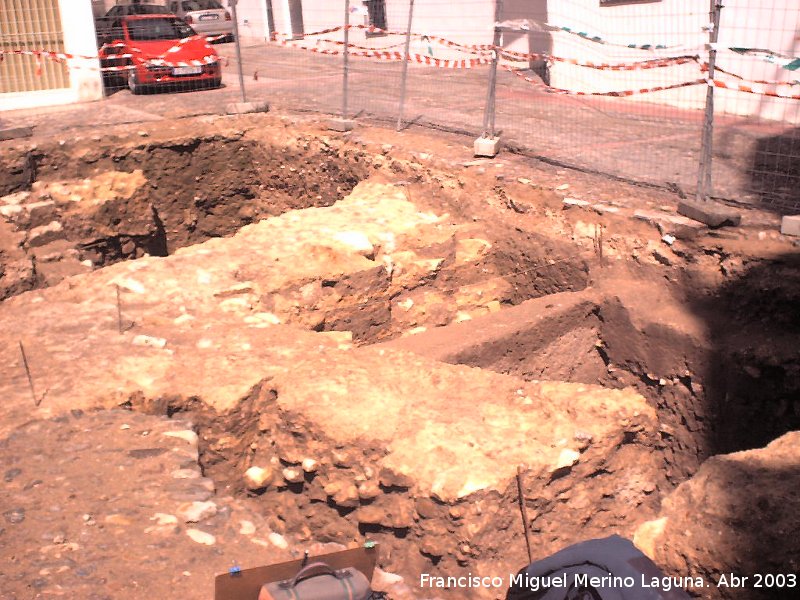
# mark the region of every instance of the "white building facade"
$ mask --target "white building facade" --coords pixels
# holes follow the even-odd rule
[[[686,54],[698,54],[702,63],[707,56],[710,0],[503,0],[501,21],[528,22],[530,31],[504,32],[501,43],[506,49],[533,54],[547,54],[569,60],[600,63],[622,63]],[[307,46],[316,43],[316,37],[342,40],[341,31],[309,38],[309,35],[344,23],[345,0],[239,0],[238,11],[242,37],[251,40],[304,39]],[[784,55],[800,56],[800,2],[796,0],[726,0],[721,15],[719,46],[767,48]],[[583,92],[609,92],[644,89],[696,80],[704,75],[698,62],[655,69],[624,71],[590,69],[562,61],[550,61],[546,68],[542,60],[529,62],[553,87]],[[492,43],[495,0],[415,0],[412,28],[413,33],[446,38],[462,44],[476,45]],[[796,122],[800,119],[799,102],[719,88],[715,91],[717,112]],[[406,30],[410,0],[350,0],[350,23],[379,26],[398,33]],[[758,58],[720,51],[718,65],[747,79],[757,81],[783,81],[789,83],[800,78],[800,72],[792,72]],[[695,86],[632,96],[631,101],[649,102],[690,109],[701,109],[705,103],[706,86]],[[463,58],[467,55],[424,39],[413,38],[410,52],[445,58]],[[370,37],[362,30],[351,30],[350,42],[371,47],[398,49],[399,36]],[[560,30],[559,26],[603,38],[603,44]],[[800,93],[800,87],[771,85],[765,89],[792,94]],[[667,49],[629,49],[628,45],[665,45]],[[735,84],[736,80],[719,74],[719,78]]]
[[[96,100],[103,98],[103,87],[98,60],[91,0],[0,0],[0,49],[3,59],[0,63],[0,110],[6,110]],[[73,55],[76,57],[65,62],[30,54],[42,50]]]

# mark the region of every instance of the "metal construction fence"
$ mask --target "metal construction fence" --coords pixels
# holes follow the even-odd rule
[[[594,0],[272,0],[240,0],[223,5],[214,0],[165,3],[166,10],[220,6],[219,20],[229,20],[238,32],[235,43],[205,44],[207,56],[186,59],[175,52],[187,44],[184,38],[162,45],[156,58],[141,59],[143,40],[123,45],[112,36],[97,34],[102,60],[89,67],[63,53],[53,56],[0,30],[0,76],[8,79],[12,59],[39,66],[52,61],[68,67],[102,69],[108,99],[125,92],[154,71],[173,77],[173,87],[187,87],[198,69],[215,88],[209,63],[219,61],[223,66],[223,89],[184,103],[214,112],[233,99],[264,99],[279,107],[331,114],[350,119],[368,117],[388,121],[400,128],[421,125],[492,137],[548,161],[649,184],[671,187],[699,197],[722,197],[790,212],[800,206],[800,4],[795,0]],[[24,0],[1,0],[0,21],[20,20],[12,8]],[[108,52],[117,42],[122,49],[110,62]],[[159,99],[147,96],[136,104],[140,108]],[[194,26],[200,33],[204,16],[195,17]]]

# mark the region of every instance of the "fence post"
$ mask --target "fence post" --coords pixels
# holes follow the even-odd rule
[[[343,67],[343,88],[342,111],[342,118],[343,120],[347,119],[348,101],[349,58],[349,25],[350,4],[349,0],[345,0],[344,33]]]
[[[404,54],[404,61],[401,80],[401,92],[397,127],[397,131],[400,131],[402,127],[402,123],[406,93],[407,74],[408,70],[410,42],[414,4],[414,0],[410,0],[409,7],[407,30],[406,34]]]
[[[344,132],[352,130],[354,126],[354,122],[347,118],[348,110],[348,101],[349,91],[348,87],[349,73],[349,34],[350,24],[349,20],[350,10],[350,0],[345,0],[344,31],[343,69],[342,98],[341,117],[331,119],[328,124],[328,128],[335,131]]]
[[[493,29],[494,33],[493,42],[493,58],[491,63],[488,83],[487,98],[484,112],[482,136],[474,142],[474,155],[479,156],[493,157],[497,155],[499,147],[499,139],[495,137],[495,109],[497,70],[499,59],[499,50],[501,39],[501,30],[500,25],[502,13],[502,0],[495,0],[495,11]]]
[[[238,75],[241,91],[242,103],[246,103],[246,93],[244,81],[240,42],[238,23],[237,8],[238,0],[233,0],[229,3],[231,10],[234,30],[236,54],[238,66]]]
[[[713,81],[715,73],[716,50],[715,46],[718,38],[721,10],[723,6],[721,0],[710,0],[709,60],[708,65],[708,76],[709,84],[707,90],[704,120],[702,136],[701,151],[696,200],[705,201],[712,195],[713,139],[714,99],[714,88]]]

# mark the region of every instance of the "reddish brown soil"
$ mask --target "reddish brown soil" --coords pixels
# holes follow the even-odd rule
[[[340,143],[311,122],[296,128],[271,116],[244,119],[239,129],[202,122],[220,133],[193,135],[197,122],[186,122],[142,136],[122,130],[107,132],[108,137],[28,146],[7,144],[0,149],[0,166],[8,175],[0,185],[0,195],[29,188],[32,180],[78,179],[107,170],[143,170],[147,183],[127,202],[110,203],[88,221],[64,221],[65,238],[97,267],[147,254],[164,255],[212,237],[229,236],[245,224],[292,209],[333,204],[372,172],[405,186],[409,197],[434,211],[473,221],[476,236],[491,242],[493,251],[470,268],[444,268],[422,288],[443,293],[498,277],[509,285],[500,309],[556,293],[594,288],[599,292],[589,310],[556,319],[544,318],[539,329],[522,330],[531,318],[521,318],[513,335],[465,348],[444,360],[538,380],[563,380],[637,389],[658,411],[661,438],[648,444],[664,466],[659,486],[637,512],[610,501],[603,509],[584,501],[567,524],[537,511],[563,499],[615,490],[615,474],[630,468],[624,447],[604,473],[579,473],[586,479],[573,489],[556,479],[547,497],[528,499],[528,510],[540,517],[537,531],[547,552],[615,524],[630,530],[656,513],[660,500],[714,454],[762,446],[787,431],[800,428],[800,276],[797,246],[775,235],[775,221],[768,215],[749,210],[743,227],[666,246],[655,228],[630,217],[635,208],[673,207],[676,199],[667,193],[560,170],[511,155],[463,168],[470,158],[465,139],[363,128]],[[200,463],[219,488],[243,497],[238,474],[255,436],[256,415],[243,414],[222,418],[196,400],[177,397],[144,406],[132,400],[132,409],[160,414],[190,413],[202,434]],[[337,508],[290,488],[244,502],[274,531],[291,534],[298,543],[341,541],[366,533]],[[26,513],[26,536],[16,538],[12,573],[0,584],[2,600],[35,597],[43,588],[64,584],[64,594],[87,592],[86,598],[116,597],[100,585],[54,579],[64,560],[22,564],[36,540],[68,539],[45,517],[44,499],[36,497],[36,509]],[[454,568],[471,564],[469,553],[405,547],[403,531],[382,532],[395,552],[382,563],[407,575],[436,563],[436,554]],[[23,241],[7,243],[16,232],[0,222],[0,298],[55,283],[32,275],[4,288],[3,277],[13,265],[32,260]],[[522,540],[513,509],[513,488],[492,501],[509,515],[505,527],[479,542],[497,553],[481,559],[491,562],[509,545],[522,562]],[[325,328],[350,330],[361,343],[384,340],[400,333],[387,330],[379,315],[363,314],[330,321]],[[111,567],[118,580],[137,570],[118,561],[119,537],[113,545],[88,557],[86,577]],[[148,560],[192,564],[194,546],[164,544],[148,546]],[[76,478],[86,467],[79,460],[41,465],[43,475],[31,474],[29,479]],[[589,209],[561,207],[565,195],[616,205],[619,214],[598,214]],[[34,439],[28,428],[4,443],[4,473],[20,460],[20,440]],[[447,343],[446,325],[453,317],[429,315],[428,344]],[[59,422],[43,425],[48,432],[39,455],[57,456]],[[81,484],[111,496],[125,491],[111,479]],[[599,256],[587,234],[595,225],[604,227],[604,255]],[[72,520],[91,510],[65,503],[62,514]],[[183,586],[185,598],[200,598],[209,586]],[[0,522],[0,542],[13,536],[13,524]],[[21,494],[16,477],[6,480],[5,494]],[[131,223],[148,222],[147,235],[132,235]],[[539,310],[548,315],[548,298],[540,298]],[[444,507],[415,507],[434,514]],[[478,318],[460,326],[480,328]],[[222,570],[227,556],[212,563]]]

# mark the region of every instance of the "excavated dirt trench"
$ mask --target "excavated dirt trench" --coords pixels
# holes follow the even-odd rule
[[[213,238],[232,235],[244,225],[294,209],[331,205],[349,193],[369,173],[361,152],[346,149],[341,150],[311,139],[284,146],[269,146],[244,140],[240,131],[236,134],[202,136],[162,142],[123,144],[113,150],[99,146],[95,140],[58,144],[7,155],[0,164],[4,177],[0,185],[0,197],[5,197],[0,218],[0,231],[8,240],[0,246],[0,270],[5,271],[5,281],[0,280],[0,299],[31,289],[52,285],[67,276],[145,255],[166,256],[178,249]]]
[[[362,275],[321,281],[320,289],[359,299],[354,305],[296,324],[320,331],[350,331],[359,344],[382,343],[417,329],[422,333],[401,339],[406,348],[435,356],[438,360],[514,375],[529,381],[564,381],[638,390],[658,412],[658,437],[634,434],[622,442],[613,467],[591,457],[564,478],[558,473],[545,493],[530,502],[544,547],[554,547],[621,525],[631,509],[641,512],[638,522],[655,514],[661,494],[691,475],[712,454],[762,446],[787,431],[800,428],[800,359],[796,342],[800,329],[800,281],[797,260],[754,261],[719,288],[696,286],[690,276],[667,285],[661,275],[641,272],[626,293],[602,282],[607,273],[595,263],[590,270],[569,245],[545,235],[518,230],[512,235],[487,236],[492,249],[467,264],[459,263],[460,241],[475,239],[466,233],[418,254],[421,261],[438,261],[435,268],[398,292],[383,268]],[[106,153],[88,146],[38,149],[6,159],[0,196],[18,195],[3,225],[16,242],[0,249],[0,298],[56,283],[64,277],[119,261],[149,255],[166,256],[183,247],[235,233],[244,225],[291,210],[335,204],[375,169],[364,152],[330,145],[310,138],[288,147],[266,147],[238,135],[217,135],[164,143],[141,143]],[[273,515],[271,528],[299,540],[340,541],[367,535],[381,540],[390,551],[383,566],[407,574],[524,561],[514,506],[516,488],[470,496],[469,502],[448,502],[410,494],[411,483],[396,473],[365,474],[386,452],[382,447],[349,448],[308,429],[303,419],[276,410],[277,391],[264,380],[232,412],[216,412],[199,397],[130,397],[132,410],[190,417],[200,432],[201,467],[221,487],[250,498]],[[663,470],[656,489],[649,489],[644,499],[615,494],[617,471],[627,456],[636,461],[638,448],[657,453]],[[269,454],[275,472],[297,471],[295,478],[266,490],[247,490],[241,473]],[[460,320],[472,301],[446,302],[455,291],[494,282],[488,309]],[[511,333],[480,339],[481,328],[491,329],[508,311],[521,310]],[[692,318],[649,311],[648,297],[672,293],[675,307]],[[566,527],[557,508],[569,498],[602,499],[582,502]],[[70,197],[84,181],[97,195],[88,207]],[[311,455],[330,467],[324,478],[303,467],[304,457]],[[352,494],[346,482],[371,480],[374,488]],[[487,511],[496,517],[494,534],[483,529]],[[448,348],[448,335],[469,343]],[[285,294],[305,294],[307,282]],[[639,285],[654,288],[639,299]],[[101,178],[109,172],[126,174],[111,180]],[[421,179],[415,194],[429,183]]]
[[[796,343],[800,327],[800,274],[797,256],[752,262],[743,273],[727,279],[721,287],[708,289],[694,287],[690,277],[681,285],[667,285],[656,279],[639,279],[628,293],[599,282],[597,293],[541,297],[523,311],[507,332],[495,336],[491,317],[465,327],[456,325],[451,333],[436,332],[415,341],[423,354],[454,364],[463,364],[521,377],[526,380],[572,381],[614,388],[634,387],[659,411],[667,476],[675,484],[687,478],[708,456],[762,447],[785,433],[800,428],[800,352]],[[656,309],[660,296],[679,296],[672,307],[683,313],[667,317]],[[482,338],[475,328],[484,328],[490,333]],[[594,270],[595,279],[603,277],[603,270]],[[413,344],[403,342],[402,347],[412,349]]]
[[[528,381],[571,381],[618,389],[632,386],[657,409],[658,437],[630,441],[608,464],[586,456],[586,464],[538,490],[527,506],[534,515],[534,530],[542,552],[588,537],[600,537],[610,528],[624,529],[653,516],[663,495],[693,474],[704,460],[712,455],[759,447],[787,432],[800,428],[800,358],[795,342],[799,332],[797,263],[767,261],[753,264],[743,277],[693,299],[692,307],[705,321],[704,337],[658,318],[643,319],[617,295],[596,294],[592,291],[556,292],[474,320],[438,328],[401,340],[407,349],[412,338],[425,355],[426,336],[441,338],[450,327],[461,341],[473,335],[472,348],[438,349],[438,359],[518,376]],[[366,536],[382,542],[387,554],[383,567],[406,575],[421,572],[447,573],[497,569],[497,565],[524,564],[523,541],[516,523],[516,488],[512,483],[505,491],[473,494],[467,502],[451,502],[412,494],[411,482],[391,472],[376,474],[379,484],[359,495],[347,496],[347,482],[365,480],[385,452],[382,447],[345,447],[313,430],[303,419],[274,409],[278,392],[267,382],[261,382],[232,414],[218,415],[198,401],[172,397],[132,405],[138,409],[161,414],[187,413],[201,428],[201,457],[204,473],[273,514],[271,527],[296,539],[329,542]],[[643,499],[620,492],[621,473],[639,460],[639,447],[659,457],[662,471],[655,490]],[[240,475],[253,464],[264,464],[268,455],[275,473],[297,472],[297,480],[264,490],[247,490]],[[539,316],[512,334],[481,343],[479,330],[517,308]],[[751,300],[764,292],[767,272],[785,276],[770,291],[770,320],[760,317]],[[302,469],[307,455],[330,467],[322,473]],[[558,506],[573,499],[579,508],[564,514]],[[579,498],[602,498],[601,502],[580,502]],[[375,518],[363,516],[372,508]]]

